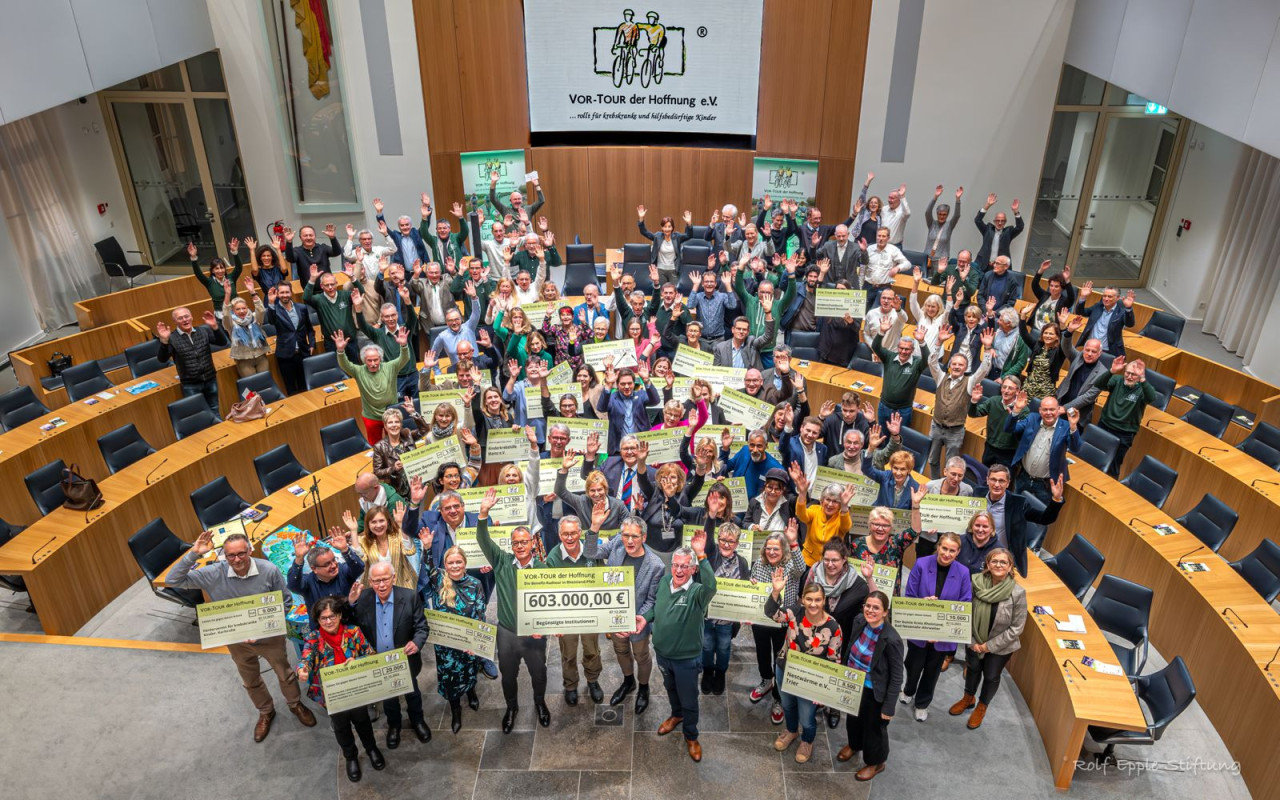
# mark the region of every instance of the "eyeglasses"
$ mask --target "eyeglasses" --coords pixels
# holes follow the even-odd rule
[[[318,570],[326,569],[330,567],[335,566],[337,560],[331,560],[324,563],[316,563],[313,565],[313,569]]]
[[[237,560],[250,557],[248,551],[243,552],[231,553],[224,551],[224,558],[228,560]]]
[[[688,570],[693,568],[693,564],[674,564],[675,563],[671,564],[671,570]]]
[[[620,534],[621,538],[625,540],[638,540],[644,537],[639,534]]]
[[[530,546],[532,542],[529,540],[512,540],[510,544],[514,547],[519,546]]]
[[[738,543],[737,540],[732,539],[728,538],[719,538],[718,541],[720,545],[734,546],[736,547]]]
[[[331,614],[325,614],[318,617],[318,621],[324,622],[331,621],[336,621],[340,619],[339,615]]]
[[[989,562],[989,566],[1002,566],[1006,567],[1010,566],[1010,562],[1006,560],[997,559]]]

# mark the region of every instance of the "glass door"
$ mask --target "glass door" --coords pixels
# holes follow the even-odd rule
[[[1053,260],[1056,268],[1073,263],[1071,252],[1077,230],[1083,190],[1099,116],[1098,112],[1060,111],[1055,113],[1042,168],[1042,175],[1030,227],[1024,271],[1033,272],[1045,258]]]
[[[105,90],[100,94],[123,182],[132,189],[127,198],[138,242],[154,266],[184,269],[189,261],[187,245],[195,242],[202,264],[217,256],[228,258],[227,239],[253,234],[254,226],[241,159],[218,54],[212,51]]]

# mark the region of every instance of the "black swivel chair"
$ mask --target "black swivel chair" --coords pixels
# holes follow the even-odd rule
[[[39,401],[30,387],[23,385],[0,395],[0,431],[8,431],[28,422],[50,413],[51,410]]]
[[[918,377],[917,389],[926,392],[936,394],[937,386],[936,382],[932,375],[923,373]]]
[[[205,530],[233,519],[249,506],[234,490],[225,476],[221,476],[190,493],[190,501],[197,518]]]
[[[1128,731],[1092,726],[1088,728],[1090,736],[1096,743],[1106,746],[1104,751],[1095,757],[1095,761],[1115,764],[1114,749],[1116,745],[1151,745],[1159,740],[1169,725],[1189,706],[1196,696],[1196,690],[1190,674],[1181,656],[1177,656],[1163,669],[1151,674],[1139,677],[1133,683],[1134,690],[1141,705],[1145,706],[1150,718],[1146,729],[1141,731]]]
[[[1258,422],[1250,435],[1236,447],[1255,459],[1274,469],[1280,470],[1280,429],[1265,422]]]
[[[97,443],[110,474],[114,474],[123,469],[156,452],[145,440],[133,423],[129,423],[98,438]]]
[[[304,359],[302,364],[305,384],[309,391],[341,381],[349,377],[338,367],[336,352],[328,351]]]
[[[125,348],[124,354],[133,378],[138,378],[165,368],[166,364],[159,362],[160,341],[154,338],[142,343]]]
[[[1256,549],[1237,562],[1230,562],[1230,566],[1238,572],[1263,598],[1268,603],[1272,603],[1280,593],[1280,546],[1269,539],[1262,539]]]
[[[310,474],[297,460],[288,444],[284,444],[254,458],[253,462],[264,496],[270,495]]]
[[[19,575],[6,575],[0,574],[0,586],[16,593],[26,593],[27,589],[24,578]],[[24,529],[23,526],[12,525],[0,518],[0,548]],[[26,611],[33,612],[35,606],[29,605]]]
[[[579,244],[566,245],[565,264],[566,276],[562,294],[567,297],[582,295],[585,287],[591,284],[598,284],[594,246],[590,244]]]
[[[207,401],[202,395],[198,394],[180,399],[167,405],[167,409],[176,438],[180,440],[212,426],[220,422],[210,411]]]
[[[1124,640],[1130,644],[1111,643],[1121,667],[1131,679],[1140,675],[1148,654],[1148,627],[1154,591],[1144,586],[1112,575],[1104,575],[1085,609],[1100,629]]]
[[[1176,521],[1191,532],[1213,552],[1217,553],[1232,531],[1239,520],[1239,516],[1237,512],[1210,493],[1206,493],[1200,502]]]
[[[1044,541],[1047,535],[1047,525],[1031,521],[1030,516],[1041,514],[1045,511],[1045,505],[1034,495],[1024,492],[1022,494],[1025,504],[1027,518],[1024,523],[1024,529],[1026,533],[1027,546],[1034,553],[1039,553],[1043,546]]]
[[[1208,394],[1201,394],[1191,409],[1183,415],[1181,419],[1215,437],[1221,438],[1228,426],[1234,413],[1234,406]]]
[[[62,372],[61,376],[70,401],[74,403],[87,398],[99,392],[107,391],[114,386],[106,376],[98,362],[90,361],[69,367]]]
[[[849,369],[871,375],[883,377],[883,365],[879,362],[871,361],[854,356],[849,365]]]
[[[1148,369],[1145,374],[1145,381],[1156,390],[1157,398],[1151,405],[1163,411],[1167,409],[1168,403],[1176,388],[1176,380],[1153,370]]]
[[[271,373],[267,371],[239,378],[236,385],[238,397],[243,397],[245,390],[251,390],[258,394],[266,404],[274,403],[284,399],[284,395],[275,383]]]
[[[1042,558],[1043,562],[1053,570],[1077,599],[1082,599],[1102,569],[1106,557],[1080,534],[1075,534],[1069,543],[1058,554]]]
[[[903,448],[912,454],[915,460],[915,471],[922,471],[927,462],[927,458],[931,444],[930,437],[906,425],[902,425],[900,432]]]
[[[999,398],[1001,395],[1001,383],[984,377],[981,382],[983,398]]]
[[[1185,319],[1165,311],[1155,310],[1149,321],[1139,333],[1140,336],[1152,338],[1174,347],[1178,345],[1186,323]]]
[[[700,241],[712,242],[712,230],[711,226],[694,225],[689,227],[689,231],[691,238],[689,241]]]
[[[1120,482],[1141,496],[1157,508],[1163,508],[1175,485],[1178,475],[1176,471],[1149,455],[1145,455],[1139,465]]]
[[[1103,472],[1109,470],[1118,452],[1120,444],[1118,437],[1103,429],[1098,425],[1088,425],[1084,430],[1081,436],[1081,447],[1075,451],[1081,458]]]
[[[130,264],[123,249],[114,236],[94,243],[95,249],[102,262],[105,273],[110,277],[124,278],[128,281],[129,287],[133,288],[135,278],[151,271],[152,267],[144,264]],[[141,255],[141,251],[131,250],[127,252]]]
[[[154,582],[164,575],[169,566],[189,550],[192,545],[182,541],[167,527],[162,518],[155,518],[128,539],[129,548],[146,579],[147,584],[156,596],[167,601],[192,609],[204,601],[202,592],[198,590],[157,587]]]
[[[349,419],[323,427],[320,431],[322,444],[327,466],[369,449],[369,445],[359,424],[353,419]]]
[[[815,331],[793,331],[790,343],[792,358],[796,359],[814,361],[818,361],[818,353],[817,346],[819,338],[819,333]]]
[[[632,275],[636,283],[636,287],[647,295],[653,291],[654,286],[649,274],[651,247],[649,243],[643,244],[624,244],[622,265],[624,273]]]
[[[24,477],[24,483],[35,504],[42,515],[47,515],[63,505],[67,499],[60,485],[67,465],[61,458],[41,467]]]

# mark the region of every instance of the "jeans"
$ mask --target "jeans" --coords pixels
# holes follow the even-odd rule
[[[784,712],[785,726],[788,732],[793,733],[800,731],[802,742],[811,743],[815,741],[817,731],[816,720],[817,707],[812,701],[786,692],[780,692],[781,704]],[[784,678],[784,664],[778,664],[776,668],[776,684],[780,686]]]
[[[1118,438],[1119,442],[1111,467],[1107,470],[1107,474],[1118,479],[1121,465],[1134,440],[1135,432],[1125,432],[1115,430],[1104,424],[1099,423],[1100,428],[1112,434]]]
[[[425,722],[422,695],[417,683],[417,673],[412,675],[411,690],[404,695],[410,725],[414,725]],[[388,698],[382,702],[389,729],[401,729],[402,723],[400,696]]]
[[[194,383],[182,382],[180,386],[183,397],[189,397],[199,394],[204,396],[214,416],[221,419],[219,408],[219,393],[216,379],[201,383]]]
[[[877,421],[881,428],[887,430],[888,421],[892,413],[897,412],[901,418],[901,424],[903,428],[910,427],[910,423],[912,418],[913,408],[910,404],[904,408],[891,408],[882,401],[878,404],[877,413]]]
[[[960,455],[962,450],[965,428],[963,424],[950,427],[939,425],[935,420],[930,427],[931,444],[927,459],[930,471],[930,478],[940,478],[945,461]]]
[[[705,667],[709,667],[723,671],[727,671],[731,652],[733,626],[729,624],[719,624],[711,619],[704,622],[702,660]]]
[[[293,395],[306,391],[306,386],[302,363],[306,356],[300,354],[289,358],[276,356],[277,365],[284,382],[284,390],[286,395]]]
[[[662,675],[671,710],[671,716],[682,719],[682,731],[687,740],[698,740],[699,704],[699,688],[698,683],[703,664],[701,656],[683,660],[673,660],[658,654],[657,663]]]
[[[1052,493],[1047,480],[1034,478],[1023,470],[1019,470],[1019,474],[1014,483],[1015,491],[1031,494],[1047,506],[1052,502]]]

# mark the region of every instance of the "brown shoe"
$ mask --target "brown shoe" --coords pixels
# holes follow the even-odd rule
[[[795,757],[795,761],[802,764],[808,762],[812,755],[814,746],[813,743],[801,741],[797,749]]]
[[[944,658],[940,671],[945,672],[950,666],[954,659],[954,653],[948,653]]]
[[[971,730],[976,729],[981,726],[987,709],[987,703],[978,703],[970,715],[966,726]]]
[[[702,761],[702,749],[700,743],[696,740],[685,739],[689,755],[693,761],[698,762]]]
[[[315,716],[308,708],[299,702],[297,705],[289,707],[291,711],[298,720],[306,727],[314,727],[317,723]]]
[[[876,765],[866,765],[860,769],[854,774],[857,781],[869,781],[885,769],[885,765],[883,762]]]
[[[668,734],[684,721],[682,717],[673,717],[668,718],[658,726],[657,733],[660,735],[664,735]]]
[[[953,716],[959,716],[969,709],[974,707],[976,700],[975,696],[967,693],[965,693],[962,698],[950,707],[949,714]]]
[[[855,754],[855,752],[850,746],[846,745],[837,753],[837,760],[840,762],[846,762],[852,759]]]
[[[253,738],[256,743],[262,742],[268,735],[276,713],[273,711],[260,715],[254,729]]]

